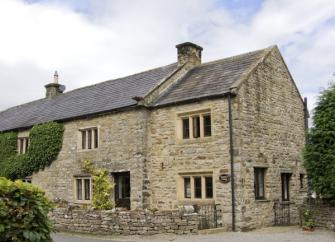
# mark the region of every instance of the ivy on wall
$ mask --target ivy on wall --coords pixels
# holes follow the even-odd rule
[[[8,133],[4,133],[0,134],[0,162],[9,158],[10,157],[15,155],[16,154],[17,140],[17,133],[13,132],[6,132]]]
[[[82,166],[84,170],[88,172],[92,175],[93,191],[92,203],[93,207],[99,210],[108,210],[114,208],[114,204],[111,198],[114,186],[114,185],[111,181],[107,170],[105,169],[100,168],[96,168],[92,162],[88,160],[87,160],[83,162]]]
[[[32,175],[32,173],[43,169],[51,164],[57,158],[62,146],[64,128],[63,124],[52,122],[44,124],[36,125],[31,129],[29,137],[29,145],[27,153],[18,155],[16,151],[17,141],[17,133],[11,132],[0,134],[0,165],[2,169],[0,169],[0,176],[3,176],[13,180],[23,178]]]

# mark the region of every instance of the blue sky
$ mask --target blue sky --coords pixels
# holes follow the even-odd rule
[[[278,0],[141,0],[0,0],[0,27],[2,34],[0,41],[0,77],[3,94],[0,98],[0,110],[43,97],[45,84],[51,80],[53,71],[57,69],[61,80],[66,86],[68,90],[134,73],[176,61],[175,45],[185,41],[192,41],[204,47],[203,58],[205,62],[270,46],[277,43],[302,95],[309,98],[309,109],[313,108],[320,89],[325,88],[335,72],[335,2],[331,0],[306,0],[302,1]]]

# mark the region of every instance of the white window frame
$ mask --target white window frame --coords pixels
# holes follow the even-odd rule
[[[78,203],[91,203],[92,199],[93,192],[92,188],[93,188],[92,184],[92,180],[91,176],[87,175],[82,175],[84,176],[75,176],[74,179],[74,193],[75,201]],[[85,180],[89,180],[90,182],[90,188],[89,192],[90,194],[90,198],[89,200],[85,199]],[[78,199],[78,193],[77,180],[81,180],[81,195],[82,199]]]

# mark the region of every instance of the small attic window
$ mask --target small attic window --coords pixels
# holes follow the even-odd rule
[[[18,154],[24,154],[28,151],[29,143],[29,138],[27,137],[20,137],[19,139],[18,137],[17,148]]]

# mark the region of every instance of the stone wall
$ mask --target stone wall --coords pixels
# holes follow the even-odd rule
[[[300,173],[306,173],[302,163],[302,152],[305,140],[304,119],[304,106],[297,89],[283,61],[277,48],[273,48],[266,58],[240,87],[237,97],[233,98],[233,109],[234,145],[236,184],[237,227],[247,230],[259,227],[272,225],[274,217],[273,205],[274,200],[281,200],[282,193],[281,188],[281,173],[292,173],[290,181],[291,222],[298,223],[297,205],[302,203],[302,199],[306,196],[306,180],[304,186],[301,190],[299,182]],[[265,181],[265,200],[255,200],[254,185],[254,170],[256,166],[266,168]]]
[[[303,222],[303,217],[302,213],[307,209],[310,209],[312,214],[312,218],[315,222],[317,227],[320,227],[328,229],[335,231],[335,205],[325,201],[316,200],[314,199],[309,199],[311,200],[306,200],[303,205],[303,206],[300,207],[301,218],[301,222]]]
[[[166,209],[174,209],[183,204],[213,203],[220,204],[224,217],[223,219],[225,224],[231,222],[231,187],[230,183],[223,183],[219,181],[220,174],[229,172],[229,153],[228,110],[227,99],[218,99],[216,100],[209,100],[188,104],[162,108],[152,111],[150,117],[150,126],[148,134],[148,147],[151,147],[148,156],[148,170],[150,193],[150,200],[151,208]],[[178,126],[179,116],[185,113],[197,114],[203,110],[207,110],[211,113],[212,125],[212,136],[185,140],[178,136],[178,132],[182,129]],[[184,199],[183,195],[184,191],[180,180],[181,174],[200,174],[203,173],[209,173],[213,175],[214,195],[213,199],[206,201],[199,199]],[[181,187],[178,194],[178,186]]]
[[[39,186],[45,190],[49,198],[54,199],[59,199],[74,203],[75,194],[74,189],[74,176],[83,173],[81,165],[84,160],[90,160],[94,162],[96,166],[105,168],[110,172],[117,172],[130,171],[131,195],[131,208],[134,209],[143,207],[143,190],[144,168],[146,153],[147,111],[138,109],[129,111],[96,117],[66,122],[62,149],[56,161],[42,171],[34,174],[32,178],[32,183]],[[81,150],[81,136],[80,129],[98,126],[99,134],[99,149]]]
[[[177,210],[152,212],[143,210],[125,211],[116,211],[110,210],[106,211],[88,210],[82,209],[56,208],[50,213],[50,217],[54,222],[57,229],[61,231],[68,232],[93,233],[101,234],[122,235],[150,235],[162,233],[187,234],[196,234],[198,231],[198,218],[197,214],[182,214]]]

